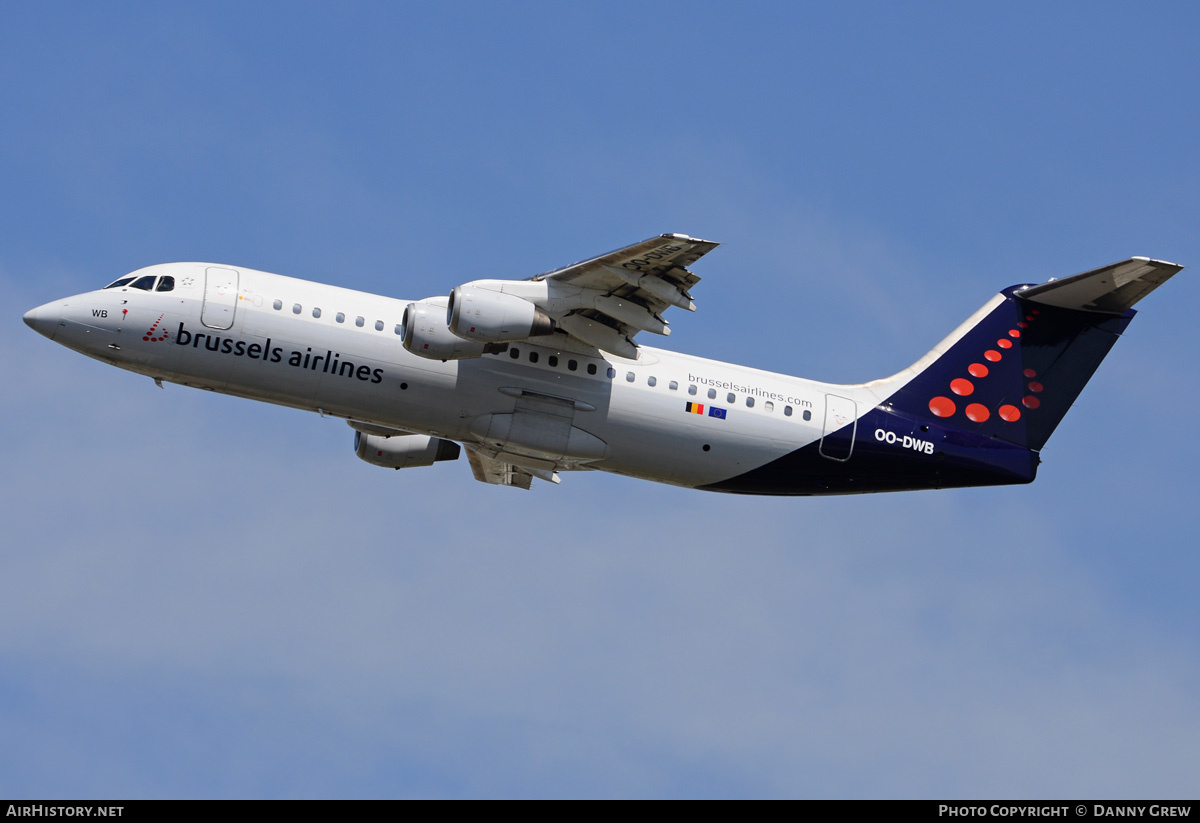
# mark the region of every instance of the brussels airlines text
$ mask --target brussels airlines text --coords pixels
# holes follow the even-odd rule
[[[185,324],[180,322],[175,344],[204,349],[211,352],[277,363],[283,362],[283,348],[271,346],[271,339],[267,338],[264,344],[254,343],[248,344],[244,341],[203,332],[191,332],[185,329]],[[291,366],[380,384],[383,379],[383,370],[379,368],[372,369],[366,365],[357,365],[351,361],[342,359],[339,353],[327,350],[324,354],[313,354],[310,347],[306,352],[291,350],[286,362]]]

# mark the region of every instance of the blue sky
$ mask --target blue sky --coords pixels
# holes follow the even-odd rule
[[[659,796],[940,797],[1195,797],[1200,746],[1200,633],[1193,521],[1199,448],[1186,410],[1198,405],[1195,271],[1189,268],[1139,306],[1141,312],[1046,447],[1038,482],[1025,487],[823,499],[768,500],[704,494],[589,473],[523,493],[476,484],[464,462],[390,473],[356,460],[342,422],[152,382],[82,358],[35,335],[19,321],[24,310],[159,261],[216,260],[416,300],[483,276],[524,276],[673,230],[724,243],[696,266],[698,313],[674,319],[670,348],[814,378],[850,382],[888,375],[915,360],[1002,286],[1074,273],[1139,253],[1200,267],[1197,12],[1185,4],[708,4],[52,4],[9,2],[0,31],[0,276],[12,307],[0,328],[4,547],[0,558],[0,794],[56,797]]]

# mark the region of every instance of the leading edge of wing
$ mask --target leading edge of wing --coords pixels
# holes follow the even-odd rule
[[[603,273],[608,266],[646,273],[659,269],[679,268],[684,270],[720,244],[716,242],[704,240],[679,233],[666,233],[658,236],[534,276],[531,280],[554,279],[563,282],[573,282],[590,274]],[[694,276],[686,285],[692,285],[700,279]]]

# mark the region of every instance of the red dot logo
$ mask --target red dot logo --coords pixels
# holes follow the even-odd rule
[[[1013,344],[1010,340],[1005,339],[1001,339],[997,341],[997,346],[1003,349],[1007,349],[1011,348]]]
[[[1001,360],[1001,356],[1000,352],[993,350],[987,350],[984,354],[985,359],[991,362],[998,362]]]
[[[168,333],[166,329],[163,329],[160,337],[156,334],[159,324],[162,320],[164,315],[161,315],[144,334],[143,341],[152,342],[161,342],[167,339]]]
[[[974,385],[969,381],[962,378],[957,378],[951,382],[950,387],[953,392],[960,396],[967,396],[974,392]]]
[[[1008,333],[1010,337],[1017,338],[1021,337],[1021,333],[1019,329],[1010,329]]]
[[[1035,370],[1028,368],[1023,371],[1024,377],[1029,378],[1033,378],[1037,376],[1037,374]]]
[[[1005,422],[1014,422],[1020,419],[1021,413],[1019,409],[1012,405],[1002,405],[998,410],[998,414]]]
[[[929,406],[930,410],[935,416],[942,417],[950,417],[955,413],[956,409],[955,403],[949,398],[943,396],[939,396],[929,400]]]
[[[1033,409],[1037,409],[1040,405],[1040,400],[1036,397],[1031,395],[1023,398],[1022,403],[1026,408]]]
[[[1041,383],[1037,382],[1032,382],[1028,385],[1031,392],[1038,393],[1042,392],[1044,387]]]
[[[987,366],[977,363],[973,363],[967,368],[970,375],[976,378],[983,378],[987,376],[989,372]]]
[[[977,403],[971,403],[965,409],[965,413],[969,420],[978,423],[982,423],[989,419],[990,413],[986,407]]]

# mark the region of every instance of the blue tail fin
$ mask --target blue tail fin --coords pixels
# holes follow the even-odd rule
[[[1183,267],[1144,258],[1134,259],[1038,286],[1023,286],[1006,289],[977,315],[972,326],[961,328],[915,367],[916,374],[888,399],[887,405],[899,412],[938,420],[938,424],[1005,441],[1036,451],[1041,449],[1135,313],[1130,306]]]
[[[913,366],[891,377],[842,389],[848,398],[859,392],[877,402],[851,424],[830,428],[827,415],[824,436],[760,466],[702,488],[739,493],[804,495],[839,494],[1026,483],[1034,480],[1044,444],[1134,315],[1132,305],[1183,267],[1144,258],[1135,258],[1043,285],[1011,287],[996,296]],[[826,449],[830,436],[843,434],[836,456]]]

